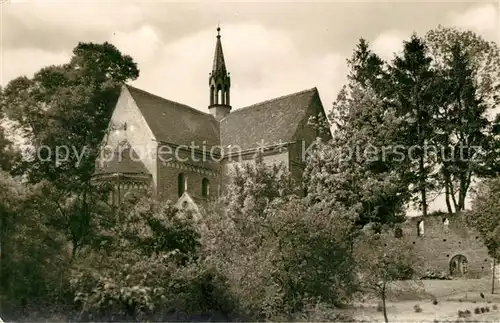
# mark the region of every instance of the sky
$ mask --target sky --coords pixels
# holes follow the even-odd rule
[[[1,0],[1,43],[0,82],[3,86],[16,77],[23,75],[31,76],[42,67],[67,62],[78,42],[110,42],[124,53],[132,56],[140,68],[140,77],[131,84],[147,91],[207,112],[209,100],[208,79],[214,55],[217,23],[220,23],[223,49],[228,70],[231,74],[231,102],[234,109],[317,86],[326,111],[330,109],[341,86],[346,83],[347,61],[360,37],[370,42],[375,52],[388,60],[402,48],[402,42],[414,32],[420,35],[440,25],[471,29],[489,40],[500,42],[500,1],[455,2],[447,1],[382,1],[262,2],[222,1],[186,2],[158,1],[29,1]]]

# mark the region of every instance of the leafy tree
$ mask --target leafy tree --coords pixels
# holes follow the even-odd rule
[[[58,192],[49,196],[55,198],[54,203],[61,205],[76,201],[67,213],[62,206],[57,209],[62,218],[67,219],[69,223],[78,225],[69,225],[70,239],[74,244],[73,249],[75,253],[88,234],[88,225],[91,221],[93,201],[100,195],[91,184],[91,179],[94,172],[96,159],[100,152],[101,141],[105,134],[122,83],[137,78],[139,74],[136,64],[130,56],[124,55],[115,47],[110,44],[79,43],[73,50],[73,55],[69,63],[58,66],[49,66],[38,71],[32,79],[20,77],[10,82],[4,89],[4,102],[8,116],[18,123],[18,129],[23,132],[31,147],[31,158],[17,168],[17,172],[25,174],[31,182],[36,183],[46,180],[51,183]]]
[[[86,319],[101,319],[114,320],[150,318],[154,314],[162,313],[166,315],[170,311],[179,312],[203,305],[192,298],[193,304],[182,297],[191,297],[193,293],[202,293],[191,284],[202,281],[205,270],[195,262],[199,245],[199,237],[192,221],[188,219],[169,203],[159,203],[144,197],[136,205],[122,206],[118,220],[110,230],[106,246],[90,249],[74,263],[71,285],[78,303]]]
[[[500,193],[500,178],[496,177],[497,178],[486,179],[481,182],[476,189],[473,198],[471,212],[469,217],[472,223],[478,230],[481,234],[491,255],[494,257],[500,246],[500,201],[498,197]],[[496,257],[500,256],[497,252]]]
[[[68,279],[69,251],[61,234],[47,225],[47,215],[51,210],[45,209],[43,204],[44,196],[39,186],[27,186],[15,180],[8,174],[0,171],[0,305],[5,315],[12,316],[21,315],[20,311],[33,311],[61,309],[68,304],[69,299],[66,294]]]
[[[382,60],[369,49],[367,42],[362,39],[348,63],[350,67],[349,84],[340,91],[329,118],[334,127],[332,140],[328,142],[318,142],[314,151],[310,154],[305,174],[308,190],[308,198],[312,204],[322,203],[325,208],[329,208],[331,204],[340,203],[347,209],[356,208],[358,215],[357,223],[361,227],[369,222],[392,223],[404,221],[404,206],[409,197],[403,163],[395,149],[399,135],[398,131],[401,121],[391,103],[386,98],[385,89],[388,76]]]
[[[469,215],[470,222],[480,233],[490,254],[494,260],[492,285],[492,293],[494,293],[495,287],[495,282],[497,273],[495,273],[495,266],[500,257],[500,201],[497,196],[500,196],[500,177],[484,179],[478,186],[472,200],[472,209]]]
[[[19,157],[19,153],[14,147],[13,143],[7,137],[5,129],[5,122],[6,122],[4,114],[5,107],[5,103],[3,89],[0,85],[0,170],[9,171],[11,170],[14,164]]]
[[[351,267],[353,263],[350,251],[351,245],[345,234],[350,232],[354,216],[350,211],[341,212],[340,208],[325,210],[311,208],[294,195],[289,174],[280,167],[267,167],[259,164],[256,168],[248,165],[238,169],[231,180],[230,188],[223,205],[204,216],[202,236],[203,256],[206,262],[227,278],[230,293],[238,302],[241,311],[254,319],[290,319],[284,313],[294,314],[319,301],[336,304],[349,300],[355,288],[355,277]]]
[[[446,156],[440,156],[442,179],[445,188],[448,211],[452,212],[451,201],[455,211],[465,210],[465,201],[468,194],[473,176],[487,176],[493,172],[496,166],[491,157],[497,143],[492,132],[493,123],[489,115],[500,103],[498,95],[500,88],[500,49],[497,44],[488,42],[476,34],[470,31],[463,31],[452,28],[445,28],[441,26],[428,32],[425,37],[433,61],[433,65],[442,72],[443,76],[440,87],[444,91],[446,100],[439,108],[436,115],[436,144],[446,148]]]
[[[401,239],[394,238],[390,231],[384,230],[380,233],[375,232],[371,226],[365,226],[363,233],[358,239],[356,245],[356,253],[357,265],[360,271],[361,290],[369,293],[373,293],[381,299],[382,303],[385,322],[388,322],[386,302],[387,295],[389,291],[391,283],[398,280],[409,280],[417,277],[422,265],[421,260],[414,255],[411,245]]]

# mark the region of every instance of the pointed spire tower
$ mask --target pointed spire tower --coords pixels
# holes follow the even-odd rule
[[[212,71],[209,76],[210,96],[209,112],[219,121],[230,113],[231,108],[230,103],[230,77],[225,64],[221,41],[220,28],[218,25],[217,32],[217,38]]]

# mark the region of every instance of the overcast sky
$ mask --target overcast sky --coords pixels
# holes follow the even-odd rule
[[[363,37],[372,43],[374,50],[386,59],[401,48],[402,42],[414,31],[421,35],[440,24],[472,29],[489,40],[500,41],[499,1],[452,2],[396,1],[332,2],[301,3],[291,2],[213,2],[181,3],[158,1],[69,1],[64,2],[3,0],[1,21],[2,33],[1,51],[2,59],[0,84],[4,85],[18,76],[31,75],[45,65],[66,63],[78,41],[110,42],[135,59],[140,69],[140,77],[133,85],[158,95],[208,112],[208,74],[211,69],[215,46],[216,24],[220,21],[223,48],[227,66],[232,78],[231,101],[234,109],[279,96],[314,87],[319,89],[325,109],[330,109],[339,89],[345,81],[346,62],[359,38]]]
[[[414,31],[421,34],[440,24],[473,29],[488,39],[499,41],[499,2],[390,2],[321,2],[311,3],[277,2],[215,2],[181,3],[153,1],[69,1],[64,2],[7,0],[2,6],[2,64],[1,83],[5,84],[19,75],[29,75],[46,65],[68,62],[71,51],[79,41],[110,42],[137,61],[140,69],[140,77],[133,85],[172,100],[184,103],[198,109],[207,111],[208,99],[208,77],[213,59],[217,24],[220,20],[223,47],[227,65],[232,77],[231,105],[237,108],[275,97],[317,86],[326,109],[330,108],[338,90],[345,80],[346,70],[345,58],[349,57],[360,36],[369,40],[380,55],[390,57],[400,49],[402,41]]]

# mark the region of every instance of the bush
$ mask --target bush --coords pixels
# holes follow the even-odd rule
[[[423,311],[419,304],[415,304],[417,305],[413,305],[415,306],[413,307],[415,312],[418,313],[422,312]]]
[[[193,223],[177,215],[182,215],[168,203],[164,204],[143,200],[122,214],[123,221],[114,230],[114,239],[107,250],[90,250],[74,263],[72,274],[71,286],[75,296],[75,302],[80,306],[81,318],[85,320],[102,319],[111,321],[147,319],[155,317],[161,320],[178,320],[189,320],[193,317],[203,317],[234,312],[235,307],[231,298],[227,296],[228,287],[224,285],[226,280],[199,258],[199,239]]]
[[[423,280],[452,280],[452,278],[449,274],[445,272],[441,272],[433,270],[426,270],[423,275],[421,275],[420,279]]]
[[[437,299],[433,299],[432,304],[434,305],[438,305],[438,300]]]
[[[217,210],[211,211],[204,218],[202,244],[204,248],[203,257],[227,279],[231,295],[239,300],[240,309],[253,320],[272,319],[286,313],[294,315],[302,312],[306,304],[315,304],[319,301],[336,305],[349,301],[356,290],[356,277],[352,270],[353,262],[350,251],[343,219],[332,221],[331,209],[328,213],[311,211],[300,200],[293,197],[273,200],[258,214],[254,214],[257,208],[249,207],[258,202],[248,197],[243,206],[232,208],[226,214]],[[234,196],[235,201],[229,203],[235,203],[240,200]]]
[[[465,318],[470,317],[471,313],[469,310],[463,311],[459,310],[458,313],[459,318]]]
[[[478,307],[477,306],[474,310],[474,313],[477,314],[481,314],[481,309]]]

